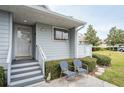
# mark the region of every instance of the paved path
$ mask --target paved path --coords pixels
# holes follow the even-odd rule
[[[35,86],[40,87],[117,87],[115,85],[108,83],[93,76],[87,75],[89,76],[84,75],[86,76],[79,76],[72,80],[67,81],[65,78],[61,78],[59,79],[53,80],[49,83],[46,83],[45,81],[38,85]]]
[[[103,74],[105,72],[105,68],[107,67],[104,67],[96,66],[97,72],[96,70],[95,75],[99,76]]]

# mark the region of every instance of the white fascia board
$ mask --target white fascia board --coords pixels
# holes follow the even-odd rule
[[[39,10],[43,12],[50,13],[48,14],[54,15],[59,17],[64,18],[68,20],[77,22],[77,24],[85,25],[87,23],[80,20],[72,18],[71,17],[60,14],[49,10],[43,8],[35,5],[25,5],[23,6],[29,7],[34,9]]]

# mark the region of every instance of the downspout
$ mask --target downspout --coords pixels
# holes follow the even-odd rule
[[[76,32],[77,32],[83,28],[85,28],[83,27],[87,24],[86,23],[76,28]]]

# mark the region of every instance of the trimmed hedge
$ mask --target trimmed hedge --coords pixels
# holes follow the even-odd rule
[[[84,58],[79,58],[82,62],[88,65],[88,71],[90,72],[94,71],[95,67],[96,69],[96,65],[97,59],[95,58],[86,57]]]
[[[101,47],[92,47],[92,51],[100,51],[101,49]]]
[[[93,54],[92,56],[97,59],[97,64],[103,66],[110,66],[111,64],[111,58],[104,55],[98,54]]]
[[[92,51],[103,51],[108,50],[108,48],[98,47],[92,47]]]
[[[4,68],[2,67],[0,67],[0,87],[4,87],[5,85],[5,77]]]
[[[118,47],[107,47],[106,50],[115,51],[119,50],[118,49]]]
[[[51,80],[55,79],[60,77],[61,71],[61,67],[60,69],[59,62],[62,60],[52,60],[54,61],[49,61],[45,62],[45,75],[47,78],[49,71],[51,74]],[[95,69],[96,65],[96,61],[98,61],[94,58],[87,57],[85,58],[79,58],[80,60],[86,64],[87,64],[89,69],[88,68],[89,72],[91,72]],[[69,58],[71,59],[62,59],[67,61],[69,65],[73,66],[73,59]],[[71,67],[69,69],[73,71],[75,69]]]
[[[110,47],[102,48],[104,47],[99,47],[95,46],[97,47],[92,47],[92,51],[106,51],[104,50],[116,51],[118,50],[118,47]]]

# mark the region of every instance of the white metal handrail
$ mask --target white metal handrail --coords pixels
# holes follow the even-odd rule
[[[11,58],[12,50],[10,46],[9,49],[7,59],[7,66],[8,64],[7,73],[7,82],[8,84],[6,85],[10,85],[10,80],[11,68],[12,56]]]
[[[42,60],[42,69],[44,77],[45,75],[45,60],[47,59],[45,55],[41,46],[39,45],[37,45],[39,52],[38,50],[39,54],[38,57],[39,55]],[[41,61],[39,59],[39,61],[41,65]]]

